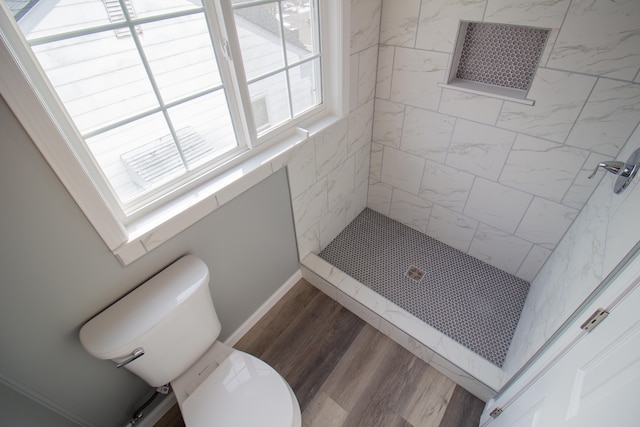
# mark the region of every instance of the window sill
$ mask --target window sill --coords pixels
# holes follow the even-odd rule
[[[442,88],[480,95],[531,106],[535,104],[535,100],[527,99],[526,97],[527,93],[523,90],[508,88],[459,79],[455,79],[448,84],[439,83],[438,85]]]
[[[287,165],[288,157],[292,150],[309,139],[314,134],[339,120],[338,116],[330,115],[315,121],[307,126],[296,127],[275,142],[262,149],[256,148],[250,157],[232,168],[204,183],[193,190],[157,209],[126,227],[128,241],[113,250],[114,254],[125,267],[205,217],[269,176]]]

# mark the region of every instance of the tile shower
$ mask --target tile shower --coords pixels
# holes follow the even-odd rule
[[[324,290],[406,345],[482,398],[489,398],[545,340],[551,326],[539,327],[534,320],[541,301],[526,300],[522,314],[528,326],[517,328],[514,340],[520,347],[509,350],[502,369],[411,315],[317,256],[366,207],[531,284],[530,295],[539,299],[552,280],[545,271],[544,281],[536,277],[602,178],[586,180],[596,163],[617,157],[637,126],[640,115],[640,55],[637,40],[624,34],[639,34],[640,5],[632,0],[613,5],[605,1],[484,0],[480,1],[420,0],[393,1],[351,0],[350,116],[314,138],[311,148],[301,148],[288,161],[297,236],[304,272],[334,286]],[[551,29],[528,98],[535,100],[534,106],[443,88],[454,49],[459,20],[525,25]],[[592,25],[597,21],[609,22],[610,27]],[[529,341],[527,327],[534,332]],[[576,48],[579,39],[585,48]],[[559,314],[568,308],[556,307]]]

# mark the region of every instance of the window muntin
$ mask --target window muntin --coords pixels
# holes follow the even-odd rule
[[[196,2],[176,0],[153,1],[125,0],[115,2],[119,8],[125,3],[127,20],[119,21],[106,7],[113,7],[114,1],[86,1],[82,3],[63,0],[35,25],[31,19],[24,26],[36,57],[42,62],[45,71],[83,138],[93,163],[99,167],[94,177],[103,178],[107,186],[100,184],[97,188],[108,189],[117,196],[124,224],[128,214],[152,208],[155,200],[194,180],[199,173],[205,173],[250,148],[252,142],[246,137],[258,131],[261,135],[321,103],[319,68],[305,78],[311,86],[302,103],[292,100],[291,75],[306,62],[320,63],[316,7],[305,9],[314,11],[316,44],[291,68],[284,59],[278,68],[247,83],[232,71],[221,72],[211,41],[223,44],[226,36],[218,37],[219,29],[210,33],[204,8]],[[247,94],[273,83],[280,96],[269,95],[267,107],[268,123],[253,123],[250,113],[245,119],[233,116],[252,105],[243,103],[235,88],[247,84]],[[73,60],[60,61],[50,49],[55,48],[65,59],[78,42],[88,43],[80,56],[90,61],[91,67]],[[90,22],[74,18],[79,7],[91,17]],[[154,160],[164,162],[164,167],[154,169]],[[280,1],[266,2],[275,4],[278,10],[285,9]],[[255,130],[238,129],[239,123]],[[100,57],[99,52],[109,52],[108,58]],[[247,52],[240,52],[246,64]],[[57,8],[63,8],[65,13],[54,12]],[[234,58],[236,67],[242,62]],[[308,0],[294,3],[310,4]],[[181,43],[190,49],[180,49]],[[216,22],[209,16],[208,23]]]

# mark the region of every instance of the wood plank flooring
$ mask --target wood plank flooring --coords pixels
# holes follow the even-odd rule
[[[289,383],[297,396],[302,412],[303,427],[470,427],[478,425],[484,403],[425,363],[305,281],[301,279],[234,347],[259,357],[275,368]],[[176,406],[155,427],[176,427],[184,425]]]

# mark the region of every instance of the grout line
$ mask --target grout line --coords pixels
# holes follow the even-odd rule
[[[464,214],[466,210],[470,196],[478,178],[478,176],[472,174],[473,178],[473,179],[470,186],[469,187],[469,191],[467,197],[460,213],[460,214],[469,218],[474,219]],[[480,221],[473,219],[478,222]]]
[[[536,198],[540,198],[544,200],[550,200],[543,197],[532,195],[531,201],[529,203],[522,216],[518,222],[518,223],[514,229],[514,231],[510,234],[521,239],[533,244],[537,244],[521,237],[516,234],[526,216],[531,208],[531,206]],[[532,194],[528,193],[526,193],[530,195]],[[558,202],[553,202],[556,203]]]
[[[486,18],[486,14],[488,6],[489,0],[486,0],[485,3],[481,20],[481,22],[485,22]]]
[[[447,165],[448,156],[449,156],[451,149],[451,148],[453,141],[453,136],[455,132],[458,122],[459,118],[455,116],[449,116],[453,118],[453,124],[449,138],[448,145],[445,153],[445,157],[443,161],[443,164],[448,166],[450,167],[452,166]],[[444,113],[439,113],[442,114]]]
[[[482,222],[474,219],[477,223],[474,230],[473,234],[466,249],[465,253],[469,254],[468,253],[478,233],[479,228],[480,224],[483,224],[488,226],[488,224],[485,224]]]
[[[511,141],[507,156],[497,177],[495,181],[497,183],[504,185],[501,181],[502,174],[504,173],[504,170],[514,149],[514,146],[517,139],[520,134],[512,131],[514,133],[513,140]]]
[[[567,142],[572,132],[576,125],[579,121],[585,108],[594,92],[600,80],[599,76],[594,83],[581,108],[572,124],[563,141],[561,144],[566,145]]]
[[[549,55],[546,59],[545,64],[545,66],[548,65],[551,59],[552,54],[555,49],[556,44],[560,36],[561,31],[565,23],[567,18],[569,15],[569,11],[571,8],[574,0],[571,0],[564,14],[562,21],[557,29],[558,29],[558,33],[553,41],[553,43],[549,51]]]

